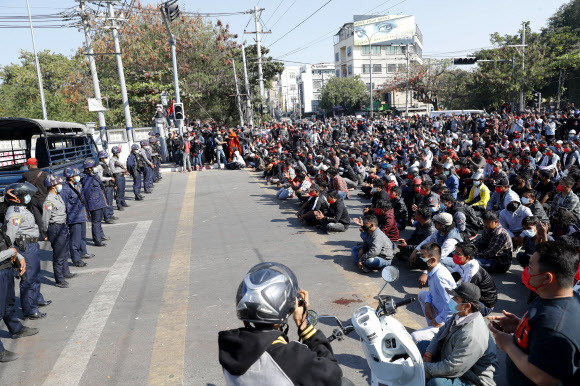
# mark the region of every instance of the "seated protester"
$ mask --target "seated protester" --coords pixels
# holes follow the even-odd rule
[[[232,161],[229,163],[225,164],[226,169],[233,170],[237,170],[242,169],[246,167],[246,164],[244,159],[241,155],[239,151],[236,149],[232,157]]]
[[[499,220],[502,227],[511,235],[514,248],[518,248],[521,247],[523,239],[520,235],[522,229],[522,223],[523,219],[532,215],[530,209],[523,205],[518,201],[513,201],[507,205],[506,209],[499,212]]]
[[[540,170],[538,173],[539,178],[539,182],[533,187],[538,193],[538,199],[541,204],[545,204],[546,202],[550,202],[556,190],[554,184],[551,179],[553,174],[552,170]]]
[[[416,343],[426,340],[430,342],[442,326],[453,316],[453,312],[448,308],[450,297],[445,289],[452,289],[456,287],[455,281],[452,276],[450,271],[440,264],[441,256],[441,247],[436,243],[431,242],[422,244],[420,258],[427,266],[427,276],[428,290],[421,291],[418,295],[418,299],[427,322],[428,327],[416,331],[411,334],[414,341]]]
[[[552,237],[541,231],[542,225],[538,218],[534,216],[530,216],[523,219],[522,224],[523,230],[521,234],[523,238],[522,246],[523,250],[517,253],[516,257],[519,263],[525,268],[528,264],[531,257],[535,251],[535,245],[545,241],[555,241]],[[544,239],[544,234],[546,234],[547,239]],[[540,232],[537,232],[539,228]]]
[[[423,365],[428,386],[443,385],[495,385],[494,378],[495,369],[498,365],[496,354],[496,346],[487,327],[486,321],[479,311],[481,306],[479,302],[480,290],[476,285],[468,282],[463,282],[454,289],[445,289],[451,297],[448,304],[448,308],[453,314],[451,321],[441,328],[431,341],[420,342],[418,349],[423,353]]]
[[[572,212],[567,209],[563,207],[560,207],[555,210],[555,212],[551,212],[550,223],[553,236],[557,239],[562,236],[574,233],[580,231],[580,224],[576,216]]]
[[[408,215],[407,208],[401,196],[402,189],[398,186],[396,186],[391,189],[389,196],[392,204],[396,222],[399,229],[401,231],[405,229],[407,225]]]
[[[467,200],[465,200],[465,204],[471,206],[475,210],[479,212],[483,212],[485,210],[490,199],[490,191],[488,187],[483,183],[483,175],[481,172],[477,172],[472,175],[473,184],[470,190]]]
[[[300,222],[306,222],[307,225],[317,225],[318,221],[315,217],[314,212],[319,211],[326,215],[329,206],[327,196],[328,193],[324,187],[313,183],[309,193],[310,198],[305,202],[300,209],[296,214]]]
[[[349,189],[355,189],[358,185],[358,177],[356,173],[352,167],[349,163],[345,163],[343,167],[344,170],[342,176],[345,182],[346,182]]]
[[[380,269],[391,264],[393,256],[392,242],[388,238],[378,227],[378,220],[376,215],[365,216],[361,231],[367,234],[361,236],[364,240],[361,246],[356,246],[352,248],[352,256],[359,269],[364,272],[369,272],[373,269]]]
[[[443,173],[447,178],[445,184],[449,189],[451,195],[455,198],[457,198],[459,187],[459,179],[455,172],[455,166],[451,163],[445,163],[443,166]]]
[[[524,194],[522,193],[526,191],[531,188],[530,187],[528,182],[527,179],[522,176],[519,173],[515,175],[509,180],[512,180],[512,190],[521,197]]]
[[[426,206],[431,207],[432,213],[437,213],[439,210],[440,204],[439,200],[440,198],[438,194],[432,192],[433,183],[430,181],[424,180],[421,185],[421,191],[420,193],[423,197],[422,201],[419,206]],[[413,210],[416,211],[417,207]]]
[[[523,192],[521,199],[521,203],[529,208],[533,216],[537,217],[540,221],[545,223],[549,223],[549,219],[543,207],[537,199],[537,192],[532,189],[528,189]]]
[[[292,196],[296,195],[301,201],[306,201],[310,196],[308,192],[312,184],[310,179],[304,172],[296,170],[296,176],[292,181],[287,174],[285,176],[293,192]],[[283,198],[278,197],[282,200]]]
[[[388,192],[386,192],[384,188],[384,184],[382,180],[377,178],[372,181],[371,198],[371,203],[370,207],[365,207],[363,210],[363,214],[368,214],[372,213],[376,207],[377,201],[382,200],[389,200],[389,196]]]
[[[394,244],[399,240],[399,230],[396,223],[394,213],[390,199],[382,199],[376,202],[376,206],[374,212],[378,219],[379,224],[378,225],[381,230]]]
[[[475,241],[475,245],[478,250],[475,257],[481,265],[490,273],[504,273],[510,268],[511,264],[513,249],[512,239],[509,233],[501,226],[497,212],[491,210],[487,210],[482,214],[482,218],[484,225],[484,231],[481,237]]]
[[[422,245],[430,243],[436,243],[440,246],[441,252],[441,256],[440,260],[442,264],[450,269],[452,269],[454,265],[452,257],[456,244],[463,241],[463,240],[453,221],[452,215],[448,213],[441,213],[433,216],[433,221],[436,231],[416,247],[410,257],[410,263],[413,268],[416,258],[417,252],[421,250]],[[424,285],[427,279],[427,275],[423,274],[419,280]]]
[[[508,179],[504,177],[499,179],[495,181],[495,190],[491,196],[486,208],[489,210],[501,211],[501,210],[505,209],[508,204],[514,201],[519,201],[519,197],[514,191],[510,189]]]
[[[580,296],[573,291],[574,277],[578,269],[578,252],[561,242],[554,241],[538,244],[528,266],[522,274],[522,282],[539,297],[529,304],[527,311],[521,319],[509,312],[503,311],[504,315],[486,317],[492,322],[489,326],[498,347],[507,354],[506,365],[507,385],[580,385],[580,330],[577,325],[580,318]]]
[[[348,229],[350,222],[350,218],[346,207],[344,201],[336,190],[328,192],[328,201],[329,207],[326,215],[319,211],[314,212],[315,217],[319,222],[321,228],[328,232],[343,232]]]
[[[346,183],[342,177],[338,174],[338,170],[334,167],[330,167],[327,172],[330,178],[329,185],[329,190],[338,190],[339,194],[343,200],[349,198],[348,187]]]
[[[422,178],[416,177],[411,180],[411,186],[404,189],[407,189],[403,191],[403,199],[407,209],[408,209],[408,218],[407,220],[408,224],[412,224],[412,220],[414,216],[415,212],[419,206],[422,206],[423,200],[423,196],[421,195],[422,187]]]
[[[558,185],[556,189],[558,192],[555,196],[551,205],[550,212],[553,213],[560,207],[565,208],[572,212],[576,217],[576,218],[580,219],[580,200],[576,194],[571,190],[576,184],[573,178],[569,177],[565,177],[560,180]]]
[[[218,332],[219,360],[225,379],[224,385],[268,385],[291,384],[318,385],[341,385],[342,372],[338,363],[333,354],[332,348],[324,334],[310,325],[306,317],[309,306],[309,293],[299,288],[296,276],[287,266],[275,263],[262,263],[253,267],[246,275],[239,287],[236,297],[237,318],[243,321],[244,327]],[[288,326],[290,315],[297,327],[299,339],[302,343],[290,340],[284,331]],[[263,296],[264,292],[271,296]]]
[[[432,216],[431,210],[427,207],[420,207],[417,211],[415,216],[416,222],[415,229],[411,235],[407,240],[403,239],[399,239],[396,246],[400,249],[396,256],[401,260],[408,261],[410,256],[420,243],[421,243],[435,232],[435,227],[433,221],[431,220]]]
[[[442,195],[440,199],[441,203],[441,211],[451,214],[453,216],[453,220],[463,240],[466,241],[475,236],[483,227],[483,223],[474,210],[469,206],[456,201],[456,199],[451,194],[447,193]]]
[[[462,242],[457,244],[453,258],[455,265],[452,271],[452,275],[457,283],[460,280],[467,283],[471,283],[477,286],[481,293],[481,297],[475,300],[482,302],[483,306],[480,311],[484,317],[492,312],[497,300],[497,290],[492,277],[479,263],[474,257],[477,251],[476,247],[471,243]]]

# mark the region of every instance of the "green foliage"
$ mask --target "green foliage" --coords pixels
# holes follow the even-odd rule
[[[344,78],[332,77],[325,85],[322,90],[320,106],[327,111],[332,111],[333,106],[341,106],[347,111],[355,111],[360,105],[368,100],[369,96],[367,88],[359,75],[352,78]]]

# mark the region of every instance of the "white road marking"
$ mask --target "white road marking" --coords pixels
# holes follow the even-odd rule
[[[67,344],[62,351],[53,368],[45,380],[44,385],[78,385],[80,382],[99,339],[125,281],[150,228],[152,221],[135,222],[136,226],[122,251],[110,270]]]

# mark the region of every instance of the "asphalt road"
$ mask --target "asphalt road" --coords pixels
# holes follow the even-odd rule
[[[348,320],[356,309],[364,305],[376,306],[375,296],[384,283],[378,272],[364,275],[356,271],[350,257],[350,249],[360,239],[355,225],[345,233],[328,235],[299,224],[295,216],[298,206],[294,201],[280,202],[274,196],[276,188],[264,184],[257,174],[246,171],[205,170],[193,173],[164,173],[164,178],[142,202],[129,201],[131,207],[117,214],[120,218],[115,225],[104,225],[105,233],[112,238],[105,248],[88,247],[96,255],[85,268],[70,268],[80,275],[70,280],[70,289],[59,289],[53,284],[50,247],[45,244],[42,256],[42,293],[54,303],[43,310],[49,314],[44,320],[23,322],[41,330],[36,336],[13,341],[5,330],[0,333],[6,348],[21,355],[17,361],[0,365],[0,384],[99,385],[107,383],[129,385],[158,384],[223,385],[224,381],[217,354],[217,334],[220,330],[240,327],[234,308],[235,292],[246,271],[258,262],[275,261],[289,265],[297,275],[300,286],[311,293],[311,307],[320,314],[336,315],[343,321]],[[358,385],[369,384],[370,374],[359,343],[355,338],[348,338],[332,345],[346,377]],[[528,290],[520,282],[521,269],[515,264],[507,274],[494,276],[501,295],[495,310],[504,309],[522,315]],[[417,293],[418,272],[401,267],[399,280],[387,287],[385,293],[400,299]],[[395,316],[411,331],[426,326],[419,305],[414,302]],[[351,217],[359,217],[363,204],[356,196],[347,202]],[[329,335],[334,327],[330,321],[323,321],[317,327]],[[293,327],[290,333],[291,340],[298,338]],[[497,382],[504,385],[500,367]]]

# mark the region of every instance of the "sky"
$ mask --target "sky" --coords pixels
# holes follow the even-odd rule
[[[261,19],[266,30],[271,30],[271,34],[263,35],[263,46],[269,48],[271,57],[283,60],[286,65],[298,65],[309,63],[333,62],[333,36],[344,23],[352,21],[353,15],[368,14],[384,15],[391,14],[413,15],[423,35],[423,56],[439,58],[465,56],[473,51],[490,46],[489,35],[495,32],[502,34],[517,34],[522,21],[530,21],[531,30],[537,31],[545,25],[549,17],[566,1],[560,0],[488,0],[479,2],[462,0],[368,0],[362,1],[332,0],[297,28],[283,37],[289,31],[325,4],[328,0],[225,0],[213,2],[194,0],[178,0],[182,10],[193,12],[235,12],[249,10],[256,6],[264,9]],[[74,28],[44,29],[37,28],[35,32],[37,50],[49,49],[54,52],[71,55],[84,41],[84,33]],[[32,50],[30,30],[26,28],[12,29],[1,28],[0,33],[1,48],[0,66],[18,61],[20,50]],[[244,30],[254,32],[254,22],[249,14],[220,17],[224,24],[229,24],[231,32],[239,34],[239,40],[253,44],[255,35],[243,34]],[[74,0],[29,0],[33,15],[53,14],[77,5]],[[0,0],[0,26],[5,25],[2,20],[12,16],[27,16],[25,0]],[[158,1],[142,0],[142,4],[158,4]],[[18,25],[28,26],[25,20]]]

